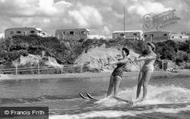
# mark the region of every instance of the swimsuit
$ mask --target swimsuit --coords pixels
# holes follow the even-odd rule
[[[154,64],[155,60],[146,60],[142,68],[144,71],[149,71],[153,72],[154,68]]]
[[[112,73],[113,78],[114,77],[118,76],[122,78],[123,74],[124,69],[125,70],[126,63],[118,63],[117,66]]]
[[[145,57],[145,61],[144,64],[142,68],[143,71],[149,71],[153,72],[154,68],[154,64],[156,59],[156,55],[156,54],[152,52],[151,55],[150,53],[148,57],[147,55],[147,60]],[[149,58],[151,57],[155,57],[155,58]]]

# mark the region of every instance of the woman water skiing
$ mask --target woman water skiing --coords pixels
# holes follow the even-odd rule
[[[144,54],[138,58],[134,60],[139,61],[144,61],[144,63],[141,69],[140,70],[138,78],[137,90],[136,97],[137,100],[134,102],[140,102],[144,100],[146,98],[147,94],[148,83],[149,83],[151,76],[154,70],[154,63],[156,59],[156,55],[154,51],[155,51],[155,47],[153,43],[148,42],[147,44],[148,48],[148,53]],[[141,87],[143,87],[143,94],[142,98],[139,98],[140,93],[141,91]]]
[[[128,49],[124,47],[123,49],[122,47],[122,58],[115,62],[109,63],[111,65],[115,65],[115,64],[117,65],[113,72],[112,73],[110,79],[109,86],[108,88],[106,97],[112,97],[120,101],[122,101],[126,102],[130,104],[131,104],[133,103],[127,100],[123,99],[122,99],[118,97],[117,97],[119,89],[119,86],[121,82],[123,76],[123,72],[128,70],[126,70],[126,65],[129,61],[130,63],[130,59],[128,59],[129,54],[129,50]],[[99,99],[97,99],[92,96],[86,91],[84,92],[86,92],[86,96],[83,95],[82,92],[78,94],[84,99],[88,99],[97,101]]]
[[[110,79],[110,81],[107,93],[107,97],[110,96],[117,97],[118,92],[120,83],[122,79],[123,75],[123,72],[126,71],[126,64],[128,60],[126,59],[129,54],[129,50],[126,48],[122,48],[122,57],[123,55],[122,59],[121,59],[117,62],[111,64],[116,64],[117,66],[112,73]]]

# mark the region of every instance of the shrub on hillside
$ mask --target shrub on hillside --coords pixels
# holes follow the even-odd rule
[[[177,50],[177,44],[175,42],[171,41],[166,41],[164,42],[160,42],[156,43],[156,52],[157,56],[160,56],[157,58],[171,60],[175,60],[175,58]]]
[[[178,51],[176,57],[176,61],[175,61],[177,65],[181,65],[179,64],[185,62],[190,62],[190,54],[187,53],[183,51]]]
[[[190,40],[188,40],[184,42],[178,42],[178,49],[184,51],[188,53],[190,53]]]
[[[4,41],[0,44],[0,60],[8,62],[10,62],[15,59],[22,55],[32,54],[37,55],[42,55],[42,51],[44,51],[46,56],[50,56],[55,58],[56,59],[58,63],[66,63],[73,64],[74,62],[83,51],[88,51],[88,49],[101,46],[102,46],[104,43],[106,48],[112,47],[116,47],[120,49],[123,47],[127,47],[132,49],[137,53],[142,54],[146,54],[147,52],[147,47],[144,41],[138,40],[129,39],[125,39],[121,38],[108,40],[100,39],[89,39],[82,41],[69,40],[65,41],[61,41],[54,37],[50,37],[28,36],[16,36],[11,39],[8,39]],[[189,62],[189,57],[188,53],[190,53],[190,41],[186,41],[185,43],[177,43],[173,41],[167,40],[169,41],[155,43],[157,56],[159,60],[165,59],[174,60],[172,61],[181,62],[185,61]],[[183,54],[186,53],[183,57],[183,58],[178,56],[178,55],[182,55],[180,53],[176,54],[178,50],[180,50],[184,52]]]

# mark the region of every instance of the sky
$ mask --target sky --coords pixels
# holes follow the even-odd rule
[[[73,28],[87,28],[90,30],[90,34],[104,35],[108,36],[114,31],[123,30],[123,25],[124,21],[123,16],[125,6],[125,13],[126,17],[125,24],[126,30],[137,30],[142,29],[142,20],[143,16],[149,13],[160,13],[166,11],[170,9],[176,9],[176,15],[181,18],[177,23],[162,29],[164,30],[177,31],[175,32],[183,31],[190,32],[190,0],[0,0],[0,33],[4,32],[5,28],[16,27],[36,27],[40,28],[50,34],[54,35],[56,29]]]

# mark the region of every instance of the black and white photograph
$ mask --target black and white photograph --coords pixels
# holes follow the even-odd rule
[[[190,117],[190,0],[0,0],[0,105],[0,119],[189,119]]]

